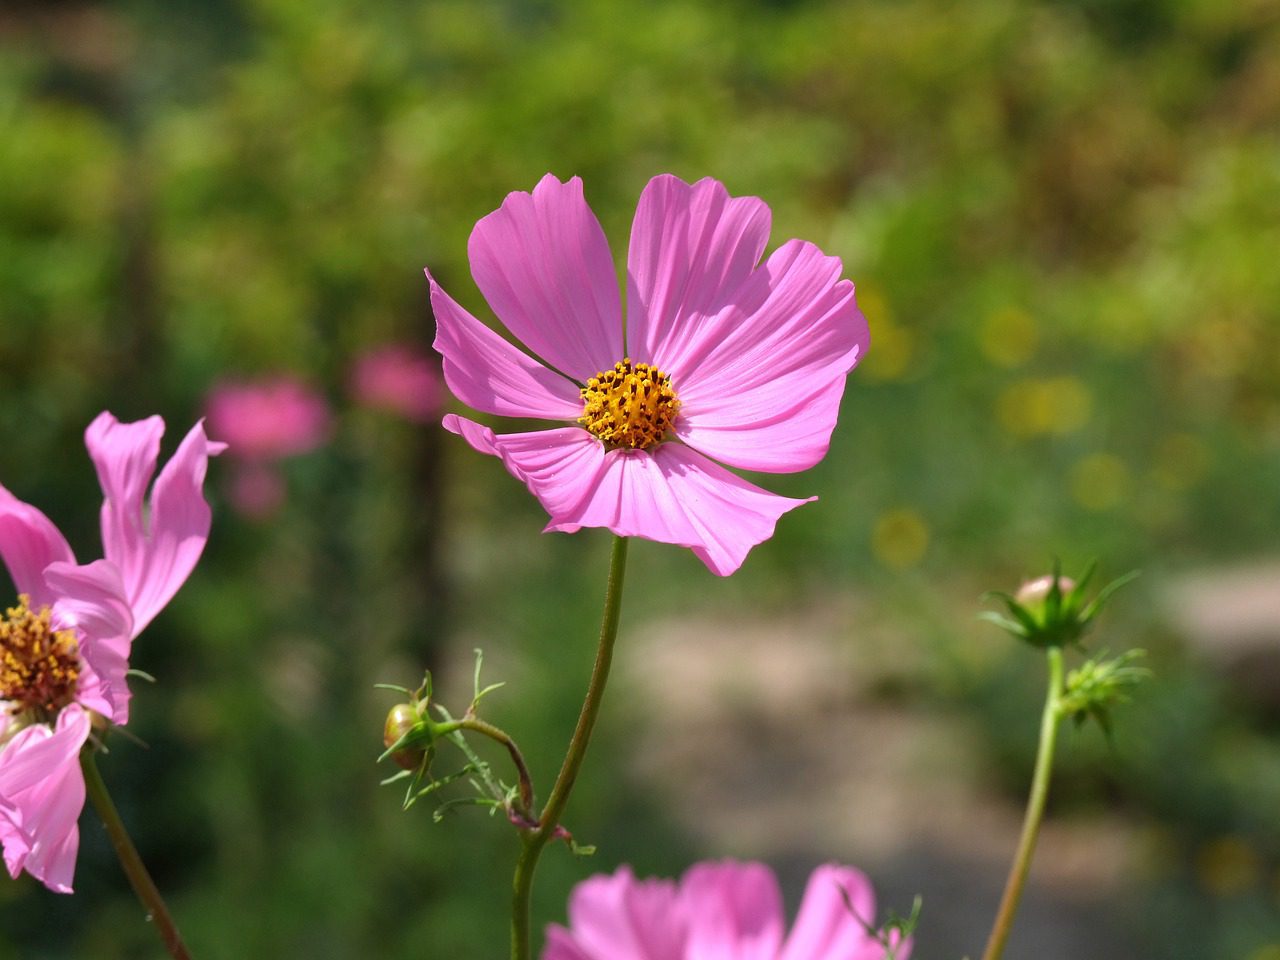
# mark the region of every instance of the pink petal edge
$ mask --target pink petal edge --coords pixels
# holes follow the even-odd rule
[[[145,491],[155,470],[164,423],[157,415],[135,423],[122,423],[105,411],[86,430],[86,445],[96,467],[104,495],[102,511],[102,533],[105,555],[118,569],[132,608],[134,636],[143,630],[173,596],[190,573],[203,550],[211,524],[211,512],[202,492],[208,457],[223,451],[225,445],[208,441],[201,421],[193,426],[156,479],[149,506],[149,519],[144,512]]]
[[[22,730],[0,750],[0,794],[8,803],[8,808],[0,808],[0,840],[3,844],[6,866],[14,879],[24,869],[57,893],[71,893],[79,836],[77,822],[85,800],[85,787],[77,757],[89,735],[90,723],[87,713],[74,704],[61,711],[54,731],[41,723]]]
[[[691,371],[688,355],[712,319],[731,303],[760,260],[768,240],[772,215],[767,205],[757,197],[731,197],[723,184],[707,177],[691,185],[672,175],[659,175],[648,182],[638,201],[628,249],[627,294],[627,346],[634,359],[655,363],[678,382]]]
[[[29,595],[33,609],[52,605],[56,598],[45,582],[43,574],[46,567],[53,562],[75,562],[72,550],[58,529],[39,509],[16,498],[4,487],[0,485],[0,555],[9,571],[17,593]]]
[[[443,373],[449,389],[464,403],[477,410],[497,415],[571,421],[581,414],[582,400],[577,386],[526,355],[478,320],[454,301],[427,271],[437,329],[434,347],[443,357]]]
[[[475,282],[502,323],[537,356],[569,376],[583,380],[622,359],[622,325],[621,302],[612,256],[602,228],[584,198],[582,180],[575,176],[565,183],[548,173],[531,192],[510,192],[499,209],[478,221],[469,239],[468,253]]]

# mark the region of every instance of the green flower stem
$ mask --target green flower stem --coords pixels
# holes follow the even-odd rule
[[[1018,907],[1029,870],[1043,817],[1052,768],[1057,733],[1062,714],[1061,703],[1063,692],[1063,655],[1060,647],[1052,646],[1046,650],[1049,669],[1048,690],[1042,718],[1038,752],[1029,799],[1018,848],[982,960],[1000,960]]]
[[[518,775],[520,799],[524,812],[532,815],[534,803],[534,794],[531,776],[521,752],[513,739],[498,727],[476,717],[466,717],[456,723],[456,729],[468,730],[488,737],[506,748]]]
[[[581,767],[600,708],[611,664],[619,621],[628,542],[625,537],[614,537],[603,618],[595,663],[582,709],[562,767],[535,829],[521,834],[522,848],[513,877],[513,906],[511,932],[511,960],[531,960],[530,933],[530,903],[534,874],[542,850],[556,834],[560,820]]]
[[[80,758],[87,793],[102,821],[117,855],[135,893],[147,911],[149,920],[153,922],[169,954],[176,960],[190,960],[190,955],[160,893],[140,857],[109,794],[96,764],[94,749],[90,746],[81,751]]]

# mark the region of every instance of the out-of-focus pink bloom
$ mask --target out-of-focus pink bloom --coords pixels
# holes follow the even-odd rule
[[[569,903],[570,927],[550,925],[542,960],[822,960],[884,960],[884,946],[871,931],[875,915],[874,893],[868,878],[858,870],[832,864],[819,867],[811,875],[794,925],[787,935],[780,890],[772,871],[762,864],[726,861],[694,865],[678,883],[655,879],[638,880],[625,865],[612,875],[597,875],[577,885]],[[896,936],[891,940],[899,960],[909,958],[911,942],[898,942]]]
[[[210,435],[226,442],[229,454],[234,458],[229,478],[228,501],[240,513],[259,521],[275,513],[285,498],[285,482],[276,464],[279,459],[308,452],[327,441],[332,431],[332,414],[323,396],[299,380],[284,375],[272,378],[248,381],[225,381],[215,386],[206,397],[206,415]]]
[[[601,227],[585,201],[579,178],[564,183],[547,174],[531,193],[511,193],[499,209],[476,223],[467,249],[475,282],[500,320],[530,351],[526,354],[474,318],[429,278],[445,379],[452,392],[467,405],[490,414],[558,421],[565,425],[541,431],[500,435],[472,420],[446,415],[443,424],[481,452],[499,457],[511,475],[524,482],[551,516],[546,530],[571,532],[586,526],[688,547],[716,574],[728,575],[739,567],[752,547],[771,536],[779,516],[809,501],[777,496],[742,479],[720,465],[782,474],[816,465],[828,448],[847,374],[866,352],[870,334],[838,259],[803,241],[789,240],[762,262],[772,214],[758,197],[731,197],[722,184],[709,178],[690,185],[668,174],[651,180],[640,197],[628,249],[625,338],[614,262]]]
[[[427,422],[438,416],[443,398],[439,373],[430,359],[417,349],[404,344],[387,344],[364,353],[357,358],[352,374],[351,385],[357,400],[365,406],[394,413],[414,422]]]
[[[226,442],[231,455],[242,460],[269,461],[310,451],[326,441],[331,433],[331,414],[327,403],[319,393],[295,378],[282,376],[274,378],[250,381],[228,381],[214,386],[206,400],[206,415],[209,435]]]
[[[85,797],[78,756],[90,732],[90,710],[119,725],[128,722],[130,694],[126,676],[131,643],[170,600],[198,562],[208,537],[212,515],[202,493],[208,458],[221,452],[224,444],[210,442],[199,422],[188,433],[146,494],[156,469],[164,423],[158,416],[125,425],[104,411],[86,430],[85,441],[104,495],[100,519],[105,558],[79,566],[64,537],[44,514],[0,487],[0,554],[20,596],[16,606],[0,611],[0,835],[7,868],[14,878],[24,869],[54,891],[70,893],[78,844],[77,820]]]

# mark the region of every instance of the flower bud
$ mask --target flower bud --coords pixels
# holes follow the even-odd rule
[[[1097,565],[1091,563],[1079,582],[1064,576],[1055,568],[1053,573],[1025,582],[1014,597],[998,591],[987,595],[1003,601],[1009,615],[988,611],[980,616],[995,624],[1036,647],[1060,647],[1077,643],[1114,592],[1137,575],[1135,571],[1105,585],[1093,600],[1085,602],[1084,593]]]
[[[1049,594],[1055,578],[1051,575],[1046,575],[1026,582],[1022,585],[1015,596],[1015,600],[1025,608],[1043,608],[1044,603]],[[1076,586],[1075,581],[1065,576],[1057,576],[1057,581],[1060,592],[1065,595],[1074,590]]]
[[[412,703],[400,703],[390,709],[384,727],[384,745],[389,749],[407,735],[420,728],[420,719],[417,708]],[[416,770],[422,763],[426,755],[426,749],[415,747],[404,747],[391,754],[391,758],[400,766],[407,770]]]

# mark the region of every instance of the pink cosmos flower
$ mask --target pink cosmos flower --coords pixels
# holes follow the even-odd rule
[[[211,512],[201,493],[209,456],[220,453],[224,445],[207,441],[202,423],[192,428],[157,477],[148,499],[146,490],[155,472],[164,425],[159,416],[124,425],[104,411],[86,430],[85,438],[104,496],[100,522],[105,558],[79,566],[65,538],[44,514],[0,486],[0,553],[19,595],[18,604],[0,612],[0,841],[11,877],[25,870],[56,892],[70,892],[79,840],[77,822],[86,793],[77,757],[90,734],[91,711],[119,725],[128,721],[130,695],[126,676],[131,643],[180,588],[202,553],[210,528]]]
[[[875,915],[874,894],[869,880],[858,870],[831,864],[819,867],[811,874],[795,923],[787,936],[781,896],[773,871],[762,864],[726,861],[694,865],[678,883],[656,879],[637,880],[625,865],[611,876],[597,875],[576,886],[569,905],[570,928],[550,925],[542,960],[814,960],[884,960],[886,949],[869,930]],[[899,942],[895,935],[892,942],[898,960],[908,960],[911,942]]]
[[[412,422],[428,422],[438,415],[443,399],[439,373],[430,359],[414,347],[403,344],[384,344],[357,357],[352,373],[351,386],[357,400],[365,406],[397,414]]]
[[[227,442],[230,453],[235,459],[229,490],[229,502],[241,513],[256,518],[268,516],[280,506],[285,496],[284,480],[274,463],[279,459],[311,451],[326,441],[332,431],[332,417],[327,403],[319,393],[299,380],[288,376],[246,381],[225,381],[215,386],[206,397],[206,415],[210,435]]]
[[[825,456],[847,375],[866,351],[870,334],[839,261],[806,242],[791,239],[761,263],[770,230],[770,209],[756,197],[731,197],[722,184],[708,178],[691,185],[667,174],[649,181],[639,200],[628,250],[625,334],[612,254],[577,177],[564,184],[548,174],[531,193],[511,193],[499,209],[478,222],[467,245],[473,277],[496,315],[529,352],[518,349],[465,311],[428,274],[446,383],[459,400],[484,413],[562,422],[550,429],[501,435],[462,416],[445,416],[444,425],[480,452],[497,456],[512,475],[524,482],[551,516],[545,530],[571,532],[586,526],[688,547],[715,573],[727,576],[739,567],[752,547],[771,536],[779,516],[809,501],[779,497],[742,479],[721,465],[780,474],[809,468]]]

